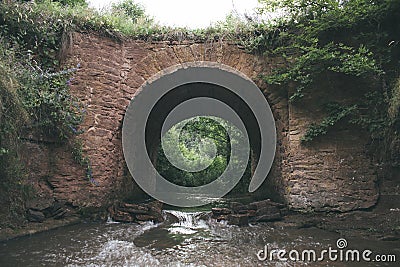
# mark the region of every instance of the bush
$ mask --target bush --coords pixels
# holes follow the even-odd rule
[[[277,69],[270,75],[265,76],[263,80],[277,88],[294,87],[294,92],[290,97],[290,101],[298,101],[307,94],[311,99],[315,94],[315,90],[327,91],[327,95],[335,93],[328,91],[336,88],[339,84],[322,78],[334,74],[348,81],[348,90],[353,90],[353,95],[360,95],[358,84],[365,84],[365,92],[354,105],[337,109],[333,113],[329,110],[326,117],[319,123],[312,124],[303,138],[304,143],[319,135],[323,135],[344,117],[351,116],[348,122],[359,125],[369,131],[371,138],[381,141],[390,125],[387,112],[388,100],[386,85],[393,84],[393,79],[397,79],[398,75],[400,52],[399,42],[397,37],[400,32],[400,2],[396,0],[371,1],[367,0],[344,1],[334,0],[261,0],[264,5],[263,12],[277,12],[281,15],[272,22],[260,24],[260,33],[249,42],[249,49],[271,55],[283,57],[286,61],[285,66]],[[321,80],[326,80],[324,86],[319,86]],[[330,102],[330,99],[324,99],[323,102]]]
[[[231,142],[236,142],[244,137],[241,132],[233,126],[219,120],[206,117],[201,117],[194,119],[189,119],[178,124],[184,126],[179,132],[176,127],[172,127],[163,138],[163,142],[165,142],[165,146],[160,145],[158,153],[157,164],[157,171],[170,182],[183,186],[192,187],[196,187],[210,183],[215,180],[224,173],[229,162],[233,160],[233,165],[239,169],[247,167],[243,178],[239,184],[235,189],[233,193],[243,192],[247,192],[250,179],[250,165],[248,161],[246,166],[241,166],[237,159],[231,158]],[[177,158],[178,153],[182,154],[190,168],[203,169],[199,171],[186,171],[173,166],[164,153],[163,148],[167,148],[170,154],[167,155]],[[232,139],[228,136],[227,127],[232,131]],[[211,144],[215,145],[215,157],[211,158],[214,154]],[[177,144],[174,140],[178,140]],[[206,167],[204,169],[198,167]]]

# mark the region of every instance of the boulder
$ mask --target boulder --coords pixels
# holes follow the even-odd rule
[[[256,216],[256,210],[248,210],[247,214],[248,214],[249,217],[253,217]]]
[[[130,223],[131,222],[136,222],[136,217],[129,213],[121,211],[115,211],[112,215],[113,220],[120,222]]]
[[[218,221],[223,220],[227,220],[229,224],[238,225],[240,226],[247,225],[249,220],[253,222],[264,222],[277,221],[282,219],[282,215],[288,212],[284,204],[274,202],[269,199],[253,202],[247,205],[237,202],[233,202],[229,203],[229,208],[212,208],[212,218]]]
[[[161,222],[162,220],[156,216],[154,215],[136,215],[137,222],[138,221],[148,221]]]
[[[64,218],[67,214],[68,211],[62,208],[63,209],[59,209],[53,216],[54,219],[60,219]]]
[[[161,213],[162,211],[163,203],[159,201],[154,201],[150,202],[146,204],[143,205],[147,205],[147,206],[150,210],[154,212]]]
[[[59,219],[64,217],[64,216],[67,212],[63,204],[63,203],[56,201],[49,207],[43,210],[43,212],[46,217],[47,218],[54,217],[55,219]]]
[[[227,208],[212,208],[212,218],[215,218],[220,217],[226,215],[228,215],[232,213],[232,210],[231,210]]]
[[[258,216],[254,217],[254,221],[257,222],[267,222],[278,221],[282,219],[281,215],[279,214],[268,214],[270,215],[266,215]]]
[[[243,203],[236,202],[232,202],[229,204],[230,210],[231,208],[234,213],[238,213],[240,211],[245,210],[247,209],[246,205],[241,204]]]
[[[119,210],[123,210],[122,211],[134,214],[149,214],[149,208],[146,206],[135,204],[124,203],[119,206]]]
[[[164,221],[164,217],[162,215],[162,203],[158,201],[153,201],[151,202],[138,204],[126,203],[122,203],[116,204],[109,208],[109,212],[112,219],[116,221],[131,223],[129,222],[148,221],[160,222]]]
[[[31,209],[29,209],[27,213],[27,219],[31,222],[43,222],[45,219],[45,214],[44,216],[43,212]]]
[[[166,212],[165,215],[165,220],[164,220],[166,224],[172,224],[177,223],[179,222],[179,218],[176,216],[170,213]]]
[[[51,198],[36,198],[38,199],[33,199],[29,200],[25,203],[25,207],[28,209],[36,210],[38,211],[42,211],[51,207],[52,207],[55,201]]]
[[[248,215],[246,214],[230,214],[228,218],[228,223],[232,225],[243,226],[247,226],[248,224]]]
[[[280,215],[280,210],[276,207],[272,206],[269,206],[261,208],[256,211],[256,216],[261,216],[265,215],[278,214]]]
[[[273,201],[269,199],[267,199],[265,200],[259,201],[250,203],[248,206],[249,206],[249,209],[253,209],[257,210],[265,207],[272,206],[279,208],[284,208],[285,206],[284,204],[278,203]]]
[[[198,219],[201,220],[207,221],[209,220],[211,216],[211,212],[202,212],[202,213],[198,215]]]
[[[260,209],[257,210],[254,219],[254,221],[259,222],[267,222],[281,220],[282,218],[280,210],[276,207],[272,206],[268,207],[264,207]]]
[[[217,220],[218,222],[223,221],[227,221],[229,216],[230,215],[220,215],[218,216],[213,216],[212,218]]]

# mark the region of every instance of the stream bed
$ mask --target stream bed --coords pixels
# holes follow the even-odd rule
[[[59,228],[54,230],[14,239],[0,243],[0,266],[397,266],[392,262],[383,263],[359,261],[347,262],[343,260],[330,261],[327,254],[322,260],[318,260],[321,250],[330,248],[338,250],[338,239],[343,238],[337,234],[312,227],[308,228],[283,227],[278,224],[261,223],[242,227],[232,226],[223,221],[219,222],[207,218],[203,212],[163,211],[167,221],[159,225],[148,222],[141,224],[124,224],[110,221],[106,223],[85,223]],[[357,249],[361,252],[367,249],[373,252],[370,257],[375,255],[400,254],[398,243],[360,239],[346,240],[346,246],[343,250],[345,255],[347,249]],[[265,256],[266,248],[268,254],[274,249],[284,250],[288,253],[294,250],[299,252],[300,259],[304,250],[311,250],[316,251],[317,260],[294,261],[289,259],[285,260],[277,260],[277,254],[273,254],[272,260]],[[296,256],[294,251],[291,256]]]

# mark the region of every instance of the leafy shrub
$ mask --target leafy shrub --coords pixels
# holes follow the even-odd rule
[[[124,1],[117,3],[112,4],[111,8],[112,10],[112,14],[122,14],[130,18],[130,19],[133,23],[137,22],[139,18],[145,17],[145,11],[143,7],[137,4],[132,0],[124,0]]]
[[[366,0],[345,1],[331,0],[262,0],[263,5],[262,12],[276,12],[280,15],[275,20],[261,24],[259,32],[249,43],[249,50],[262,52],[266,55],[274,55],[283,57],[287,62],[284,67],[276,69],[271,75],[263,76],[266,82],[279,88],[295,87],[294,93],[290,97],[290,101],[298,101],[307,93],[311,98],[316,90],[332,90],[336,85],[327,81],[328,86],[317,86],[317,82],[331,73],[336,73],[350,81],[348,90],[354,90],[354,95],[359,95],[359,87],[353,85],[361,83],[372,85],[364,89],[369,91],[362,97],[353,106],[329,112],[326,118],[319,123],[312,124],[303,138],[304,143],[319,135],[323,135],[344,117],[351,115],[351,119],[346,121],[361,126],[369,131],[373,139],[382,139],[389,127],[387,108],[389,101],[386,92],[386,84],[392,84],[393,79],[397,79],[398,75],[400,50],[399,43],[396,39],[400,31],[400,2],[395,0],[370,1]]]
[[[308,142],[319,136],[327,134],[329,129],[335,125],[336,123],[352,114],[353,111],[357,109],[357,106],[355,105],[348,107],[344,107],[336,103],[330,103],[325,106],[328,111],[328,116],[323,119],[319,124],[311,124],[305,134],[301,139],[302,142]]]
[[[230,142],[238,142],[243,136],[239,130],[223,121],[215,120],[208,117],[201,117],[183,122],[184,126],[179,132],[173,126],[164,137],[167,145],[169,140],[165,139],[175,140],[179,140],[178,144],[172,142],[173,146],[168,148],[169,151],[174,153],[173,157],[180,153],[187,160],[191,167],[207,166],[207,168],[195,172],[185,171],[178,168],[172,165],[164,153],[163,146],[159,147],[157,162],[157,171],[164,177],[171,182],[183,186],[194,187],[204,185],[210,183],[219,177],[226,169],[229,162],[233,159],[233,165],[240,168],[247,168],[243,178],[238,186],[234,189],[234,193],[242,192],[247,192],[250,178],[250,164],[243,166],[233,158],[230,157],[231,149]],[[210,157],[213,153],[211,148],[207,147],[207,143],[203,143],[202,149],[199,148],[202,139],[210,141],[215,145],[216,153],[211,162],[209,161]],[[231,140],[225,128],[229,126],[232,133]]]
[[[42,56],[46,59],[43,64],[37,55],[34,55],[32,50],[24,50],[30,46],[20,38],[11,38],[0,33],[0,186],[2,209],[0,213],[5,214],[5,219],[2,224],[9,225],[19,224],[23,222],[24,214],[24,202],[27,198],[32,196],[32,187],[27,179],[27,175],[20,160],[19,150],[21,139],[32,133],[53,137],[61,141],[67,141],[68,137],[76,133],[76,128],[82,117],[81,108],[77,101],[69,95],[69,81],[70,71],[64,71],[52,72],[56,67],[51,68],[50,56]]]

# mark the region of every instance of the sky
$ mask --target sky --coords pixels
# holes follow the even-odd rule
[[[195,28],[204,28],[208,26],[213,22],[222,20],[232,11],[242,14],[252,14],[254,9],[258,6],[258,0],[136,0],[135,2],[143,5],[149,15],[155,18],[155,20],[165,25],[172,26]],[[102,8],[114,2],[118,2],[120,0],[87,0],[90,6],[98,8]]]

